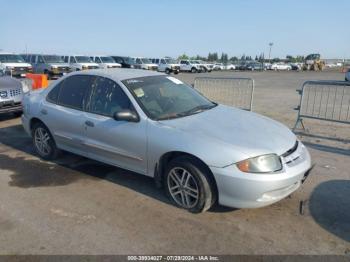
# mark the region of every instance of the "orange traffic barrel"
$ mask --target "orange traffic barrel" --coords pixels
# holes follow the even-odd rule
[[[48,86],[48,82],[47,77],[45,74],[34,74],[28,73],[27,75],[26,73],[26,78],[31,79],[32,81],[32,86],[33,90],[42,88],[46,88]]]

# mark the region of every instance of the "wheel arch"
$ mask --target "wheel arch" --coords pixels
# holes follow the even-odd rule
[[[36,117],[32,117],[34,118],[30,119],[29,126],[31,132],[33,131],[33,127],[38,123],[39,123],[43,124],[46,128],[48,128],[43,121]]]
[[[213,185],[214,191],[215,189],[215,193],[218,197],[218,189],[217,184],[215,178],[208,165],[202,160],[198,157],[192,154],[186,152],[180,151],[169,151],[171,152],[164,153],[159,159],[155,167],[154,174],[154,178],[158,187],[161,187],[162,185],[165,170],[167,165],[174,159],[180,157],[188,157],[192,159],[197,163],[203,168],[206,170],[209,175],[210,181]]]

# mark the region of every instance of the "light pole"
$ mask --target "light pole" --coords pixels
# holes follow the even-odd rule
[[[269,61],[271,64],[271,51],[273,44],[273,42],[270,42],[269,45]]]

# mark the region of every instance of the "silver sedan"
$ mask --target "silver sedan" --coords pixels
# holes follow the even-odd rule
[[[163,185],[167,194],[174,204],[193,212],[203,212],[217,202],[222,205],[239,208],[254,208],[269,205],[282,199],[298,189],[309,173],[311,166],[310,155],[305,147],[288,128],[273,120],[257,114],[217,104],[207,99],[191,87],[177,79],[161,73],[129,69],[103,69],[90,71],[72,73],[62,78],[44,90],[31,92],[24,97],[22,122],[25,129],[32,137],[36,152],[45,160],[55,159],[61,149],[126,169],[154,178],[158,185]]]

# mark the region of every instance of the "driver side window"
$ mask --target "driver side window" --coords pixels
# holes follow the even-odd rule
[[[95,83],[91,100],[89,107],[89,112],[102,115],[112,117],[115,112],[122,110],[130,110],[134,111],[133,107],[130,100],[121,88],[117,83],[107,78],[101,77],[97,77]]]

